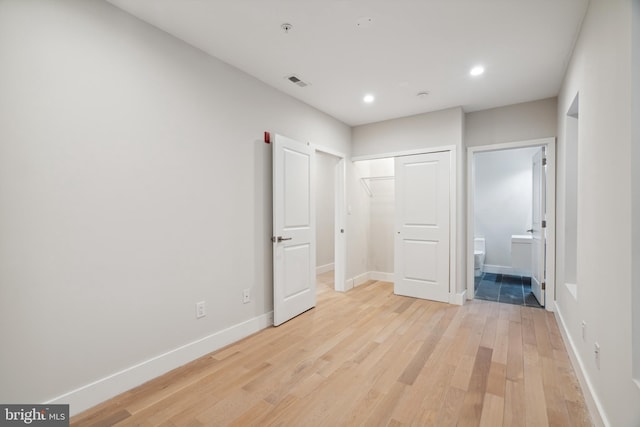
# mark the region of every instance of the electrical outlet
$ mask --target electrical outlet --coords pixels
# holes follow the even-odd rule
[[[243,303],[245,304],[250,302],[250,289],[248,288],[243,290]]]
[[[201,318],[205,316],[206,316],[206,306],[205,301],[201,301],[196,303],[196,318]]]
[[[600,347],[598,343],[594,343],[594,354],[595,362],[597,369],[600,369]]]
[[[581,326],[582,338],[584,342],[586,339],[586,322],[584,321],[581,322]]]

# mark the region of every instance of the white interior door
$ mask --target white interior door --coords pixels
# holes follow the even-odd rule
[[[274,303],[274,325],[279,325],[315,306],[316,302],[315,261],[315,207],[312,174],[314,151],[307,145],[276,134],[273,146],[273,239]]]
[[[448,302],[450,290],[449,262],[450,254],[450,151],[413,156],[395,157],[395,200],[396,206],[395,229],[394,293],[418,298]]]
[[[541,148],[534,156],[532,160],[532,258],[531,266],[532,270],[531,285],[533,294],[541,305],[545,306],[545,256],[546,234],[545,224],[546,202],[546,196],[545,192],[546,186],[544,164],[544,148]]]

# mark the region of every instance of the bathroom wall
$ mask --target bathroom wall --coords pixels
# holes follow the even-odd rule
[[[531,227],[532,195],[531,191],[532,183],[531,161],[533,156],[540,148],[526,148],[520,149],[477,153],[474,158],[475,162],[475,195],[474,200],[475,222],[475,234],[479,237],[485,237],[486,243],[485,271],[503,272],[508,273],[511,269],[511,235],[516,234],[527,234],[526,230]]]

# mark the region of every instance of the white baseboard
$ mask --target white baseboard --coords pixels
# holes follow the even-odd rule
[[[345,280],[345,285],[344,292],[346,292],[354,288],[354,279],[352,278]]]
[[[374,271],[370,271],[358,275],[352,278],[346,280],[346,287],[345,292],[353,288],[361,285],[370,280],[382,281],[393,282],[394,278],[394,274],[392,273],[380,272]]]
[[[43,404],[70,404],[70,416],[77,414],[122,393],[218,349],[235,342],[261,330],[273,325],[273,312],[269,312],[212,334],[164,353],[63,394],[48,401]]]
[[[368,272],[355,276],[352,280],[351,278],[353,285],[352,287],[356,287],[361,285],[368,281],[369,279],[369,272]]]
[[[556,304],[554,312],[564,342],[571,362],[582,389],[586,404],[593,422],[596,427],[608,427],[611,425],[606,416],[601,403],[594,391],[593,385],[589,379],[584,368],[584,364],[567,329],[566,325],[561,313],[560,307]]]
[[[531,276],[531,272],[526,270],[520,269],[516,269],[510,266],[506,266],[485,264],[483,267],[483,272],[487,273],[500,274],[514,275],[525,276]]]
[[[392,282],[394,281],[394,274],[392,273],[374,271],[370,271],[369,274],[369,280]]]
[[[459,293],[450,293],[449,296],[449,304],[459,305],[463,305],[466,300],[466,294],[467,290],[465,288],[465,290]]]
[[[503,274],[511,274],[511,272],[512,268],[507,266],[484,264],[482,270],[484,273]]]
[[[328,272],[334,270],[334,263],[330,263],[321,266],[317,266],[316,269],[316,275]]]

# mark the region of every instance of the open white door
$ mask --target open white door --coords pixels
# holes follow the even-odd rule
[[[315,306],[316,302],[315,263],[315,211],[312,173],[314,151],[307,145],[276,134],[273,146],[273,238],[274,304],[274,325],[279,325]]]
[[[532,292],[542,307],[545,305],[545,265],[546,223],[545,219],[546,207],[546,188],[544,164],[544,148],[541,148],[534,156],[532,162],[532,261],[531,265],[532,271],[531,284]]]
[[[401,157],[395,158],[395,183],[396,217],[394,293],[407,296],[445,302],[449,302],[450,284],[449,265],[450,251],[450,151]]]

